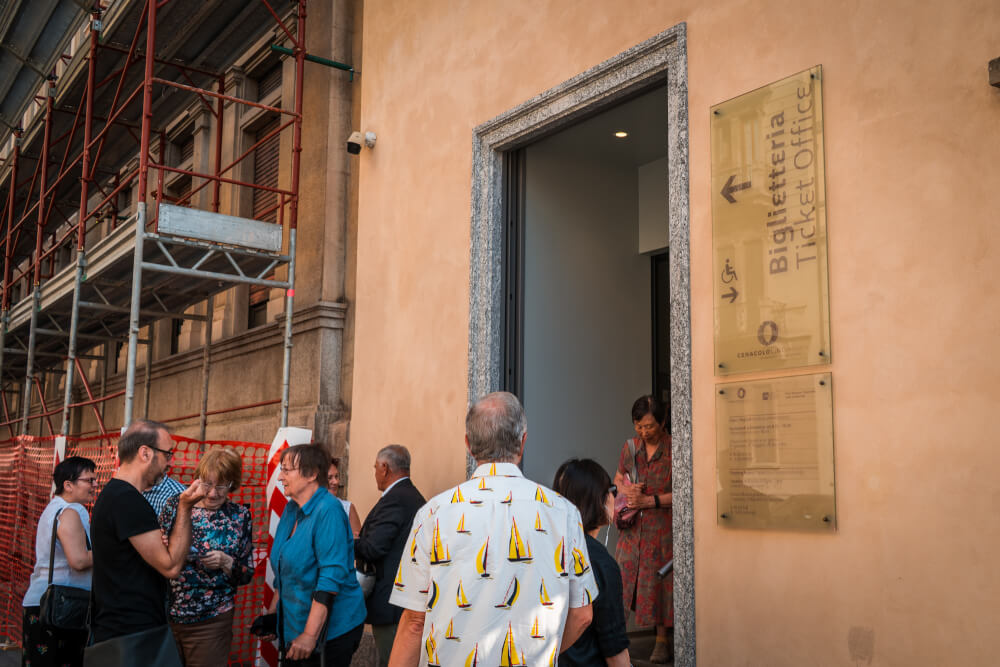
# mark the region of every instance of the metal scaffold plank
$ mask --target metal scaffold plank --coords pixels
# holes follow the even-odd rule
[[[12,424],[26,434],[31,420],[61,415],[61,433],[69,435],[82,390],[94,406],[108,399],[92,396],[87,373],[103,375],[102,394],[112,361],[117,370],[115,344],[127,339],[124,422],[127,426],[135,413],[137,346],[146,343],[145,398],[148,404],[153,365],[151,324],[163,319],[205,322],[206,348],[211,345],[213,296],[238,284],[282,289],[286,314],[283,338],[281,425],[287,425],[297,223],[302,143],[306,0],[295,0],[276,12],[268,2],[243,5],[222,0],[123,0],[109,5],[81,0],[60,0],[87,9],[65,34],[80,35],[56,69],[34,72],[49,79],[42,90],[22,91],[32,112],[23,116],[26,128],[10,127],[15,138],[0,167],[0,190],[6,203],[2,213],[3,274],[0,278],[0,367],[23,386]],[[292,99],[277,104],[238,96],[224,74],[245,54],[249,26],[256,40],[264,39],[271,17],[286,35],[295,66]],[[230,103],[283,118],[273,135],[291,133],[289,185],[241,180],[265,136],[247,149],[244,144],[223,162],[223,128]],[[200,100],[210,133],[201,162],[175,162],[171,124]],[[258,190],[275,199],[270,209],[253,208],[253,218],[237,215],[248,210],[242,202],[223,215],[219,207]],[[48,410],[54,392],[41,393],[45,377],[65,375],[61,406]],[[212,355],[204,350],[203,377],[206,392]],[[184,177],[191,183],[184,195],[170,191]],[[188,312],[199,303],[208,303],[208,316]],[[210,413],[205,393],[202,400],[201,429]],[[97,366],[80,366],[80,360],[101,362]],[[241,41],[219,37],[243,34]],[[103,344],[102,355],[89,349]]]

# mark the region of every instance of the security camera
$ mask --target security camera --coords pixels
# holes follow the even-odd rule
[[[362,133],[358,131],[353,131],[347,139],[347,143],[346,145],[348,153],[355,155],[360,153],[363,141]]]
[[[361,152],[362,144],[370,149],[374,147],[376,140],[376,133],[368,131],[363,134],[359,131],[353,131],[347,139],[346,147],[349,154],[357,155]]]

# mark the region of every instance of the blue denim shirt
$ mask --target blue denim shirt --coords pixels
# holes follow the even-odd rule
[[[303,631],[312,605],[312,596],[315,591],[335,593],[326,639],[336,638],[362,624],[366,615],[365,601],[355,573],[353,539],[347,517],[338,500],[321,486],[301,508],[292,500],[287,503],[278,525],[270,556],[283,615],[284,637],[286,646]]]

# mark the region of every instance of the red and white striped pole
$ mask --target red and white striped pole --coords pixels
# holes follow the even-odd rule
[[[66,436],[55,436],[54,446],[53,471],[66,457],[66,447],[67,441]],[[50,498],[55,495],[56,489],[54,479],[51,488]]]
[[[277,479],[280,465],[280,458],[283,451],[291,446],[310,443],[312,438],[312,430],[294,427],[284,427],[279,429],[269,449],[267,461],[267,474],[266,497],[268,512],[268,539],[266,552],[258,555],[257,568],[265,564],[266,570],[264,598],[265,609],[270,606],[275,593],[274,584],[274,574],[269,556],[279,521],[288,499]],[[275,643],[262,641],[258,648],[257,666],[278,667],[278,652]]]

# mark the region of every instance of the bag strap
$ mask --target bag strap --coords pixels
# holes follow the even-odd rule
[[[86,627],[88,632],[87,646],[94,644],[94,638],[93,634],[94,630],[93,616],[95,604],[94,603],[94,594],[93,587],[92,585],[89,594],[86,623]]]
[[[639,483],[638,476],[638,462],[637,458],[638,454],[638,449],[635,444],[637,439],[631,437],[628,441],[628,445],[632,467],[632,476],[631,483]]]
[[[50,543],[50,553],[48,575],[48,586],[51,586],[53,582],[54,556],[54,548],[57,537],[58,518],[65,509],[65,507],[58,510],[53,520],[52,529],[52,533]]]

